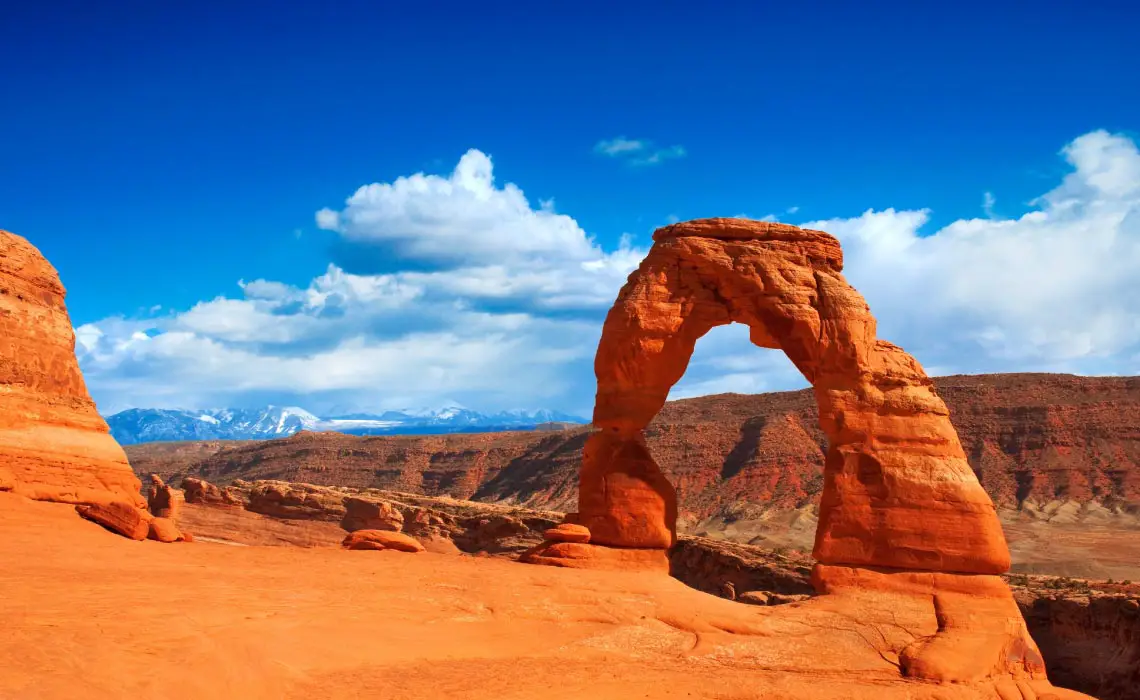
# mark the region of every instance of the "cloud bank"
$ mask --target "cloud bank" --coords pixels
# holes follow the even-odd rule
[[[185,407],[297,403],[317,411],[386,409],[460,402],[482,410],[549,407],[589,414],[593,393],[592,359],[605,311],[645,252],[627,238],[608,251],[549,201],[533,206],[515,184],[496,185],[490,156],[471,149],[447,176],[421,173],[360,187],[340,208],[317,211],[317,225],[335,233],[348,250],[382,255],[396,271],[360,275],[334,263],[304,288],[269,280],[241,281],[235,294],[151,318],[109,318],[77,328],[77,352],[93,395],[105,413],[132,406]],[[879,334],[914,353],[931,374],[1013,371],[1059,371],[1086,374],[1140,374],[1140,151],[1127,136],[1098,131],[1078,137],[1060,152],[1071,168],[1060,183],[1031,202],[1028,213],[1007,220],[992,215],[996,195],[984,192],[985,218],[959,220],[927,233],[930,211],[869,210],[857,216],[795,223],[835,233],[845,248],[847,278],[864,294],[879,321]],[[749,346],[744,328],[717,328],[702,340],[674,398],[727,391],[752,392],[805,386],[783,354]],[[618,156],[648,152],[644,142],[618,138],[604,143]]]

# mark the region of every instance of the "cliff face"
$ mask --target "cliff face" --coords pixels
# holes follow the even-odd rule
[[[139,482],[89,396],[74,352],[75,338],[65,304],[65,290],[54,267],[26,239],[0,229],[0,490],[12,490],[34,499],[92,504],[120,500],[142,505]]]
[[[1090,377],[1038,374],[948,376],[933,381],[947,404],[971,466],[999,508],[1025,508],[1056,520],[1140,509],[1140,378]],[[186,460],[187,447],[179,448],[179,459],[162,458],[163,444],[128,446],[128,453],[137,470],[198,475],[212,481],[270,478],[323,484],[397,489],[417,493],[510,502],[559,510],[574,510],[581,454],[588,430],[432,436],[368,437],[305,433],[286,439],[247,444]],[[646,430],[648,447],[678,490],[681,517],[691,520],[811,507],[821,490],[825,440],[809,390],[757,395],[728,394],[669,402]],[[1073,513],[1074,504],[1085,504],[1083,513]]]

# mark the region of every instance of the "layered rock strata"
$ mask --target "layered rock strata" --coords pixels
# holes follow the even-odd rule
[[[74,352],[75,337],[64,302],[65,290],[54,267],[25,238],[0,230],[0,459],[9,489],[32,499],[84,504],[103,504],[118,500],[144,507],[139,484],[121,447],[113,439],[89,395]]]

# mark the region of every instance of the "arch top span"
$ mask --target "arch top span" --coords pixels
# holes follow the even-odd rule
[[[691,221],[657,229],[651,251],[626,283],[606,319],[595,362],[598,386],[593,423],[599,428],[586,445],[580,480],[579,517],[597,543],[622,547],[669,547],[675,539],[676,494],[645,446],[642,430],[663,406],[671,387],[682,377],[698,339],[714,327],[734,322],[748,325],[753,344],[783,351],[813,386],[828,444],[815,554],[820,563],[974,573],[998,573],[1008,568],[1009,553],[992,504],[968,465],[945,406],[917,361],[899,348],[876,337],[876,323],[863,297],[843,278],[840,242],[827,233],[776,223],[721,218]]]

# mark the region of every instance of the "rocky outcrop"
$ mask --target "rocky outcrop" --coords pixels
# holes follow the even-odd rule
[[[341,523],[342,528],[350,532],[363,529],[369,529],[395,531],[400,531],[404,525],[404,516],[396,505],[387,501],[349,496],[343,499],[345,514]]]
[[[447,543],[446,550],[507,556],[521,553],[543,541],[543,532],[558,525],[561,514],[381,490],[321,486],[268,480],[251,482],[239,481],[223,489],[200,479],[185,479],[182,484],[196,532],[202,536],[253,544],[271,543],[260,537],[248,537],[232,528],[266,528],[251,518],[236,517],[231,511],[237,510],[270,518],[281,523],[295,523],[294,530],[313,524],[310,535],[284,533],[274,525],[276,544],[319,544],[327,542],[331,533],[336,532],[338,542],[343,531],[378,530],[403,533],[425,543]],[[214,517],[203,511],[217,509]]]
[[[150,522],[147,537],[149,539],[165,543],[177,542],[183,540],[184,536],[173,520],[165,517],[154,517]]]
[[[343,548],[351,550],[391,550],[412,553],[425,552],[424,546],[415,539],[402,533],[385,530],[357,530],[347,535],[342,543]]]
[[[150,530],[150,523],[152,519],[147,512],[124,501],[109,501],[109,502],[84,505],[77,505],[76,510],[81,517],[95,522],[116,533],[133,540],[141,540],[146,539]]]
[[[1045,577],[1019,577],[1014,593],[1028,626],[1044,657],[1053,683],[1087,693],[1103,700],[1135,700],[1140,697],[1140,586],[1122,587],[1108,585],[1105,589],[1090,588],[1089,582]]]
[[[628,547],[670,547],[675,540],[677,501],[675,491],[649,451],[642,432],[665,403],[670,389],[682,376],[698,339],[713,327],[735,322],[747,325],[754,345],[782,350],[813,385],[823,431],[829,439],[814,556],[823,564],[888,567],[967,573],[999,573],[1009,568],[1009,553],[993,505],[969,467],[946,408],[918,363],[902,350],[876,337],[875,321],[862,297],[841,277],[842,255],[837,241],[828,234],[784,225],[733,219],[707,219],[659,228],[649,254],[624,287],[606,320],[595,363],[598,387],[593,423],[598,429],[585,444],[577,513],[596,543]]]
[[[723,598],[726,586],[731,586],[737,600],[749,592],[764,594],[765,605],[770,594],[804,595],[815,592],[809,579],[814,562],[810,556],[795,552],[775,552],[752,546],[703,538],[681,536],[669,553],[671,575],[692,587]]]
[[[181,484],[184,500],[189,503],[208,505],[227,505],[244,507],[249,501],[249,495],[248,490],[244,490],[237,484],[225,487],[220,487],[201,479],[187,477],[182,480]],[[239,484],[244,484],[247,482],[239,482]]]
[[[156,517],[177,520],[179,504],[181,500],[178,493],[164,482],[157,474],[150,474],[151,485],[148,489],[147,500],[147,507],[149,512]]]
[[[65,291],[54,268],[27,239],[0,230],[0,459],[9,473],[11,490],[33,499],[82,504],[102,504],[118,500],[144,506],[139,490],[141,484],[130,468],[122,448],[113,440],[89,395],[74,353],[75,335],[64,303]]]

